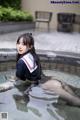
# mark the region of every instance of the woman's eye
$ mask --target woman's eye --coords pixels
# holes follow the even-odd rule
[[[20,44],[24,46],[24,43],[17,42],[19,43],[16,44],[20,45]]]
[[[19,43],[18,41],[17,45],[21,44]]]

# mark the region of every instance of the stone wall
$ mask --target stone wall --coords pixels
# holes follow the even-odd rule
[[[38,56],[39,55],[41,63],[42,69],[53,70],[53,69],[66,72],[71,74],[75,74],[79,76],[80,76],[80,58],[79,56],[73,57],[75,56],[67,56],[67,53],[66,56],[62,56],[60,53],[56,53],[47,51],[37,51]],[[16,49],[10,49],[12,50],[8,49],[4,50],[6,49],[2,50],[0,50],[0,71],[5,71],[3,70],[7,71],[5,70],[15,69],[16,67]]]

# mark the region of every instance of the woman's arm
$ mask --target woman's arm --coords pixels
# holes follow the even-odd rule
[[[26,71],[26,67],[25,63],[21,60],[20,59],[17,63],[16,68],[16,77],[22,80],[26,80],[26,76],[25,75]]]

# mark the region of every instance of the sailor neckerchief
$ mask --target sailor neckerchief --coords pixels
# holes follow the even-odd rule
[[[31,53],[28,53],[21,58],[24,62],[31,74],[34,70],[36,70],[38,66],[37,65],[34,60],[33,55],[32,57]]]

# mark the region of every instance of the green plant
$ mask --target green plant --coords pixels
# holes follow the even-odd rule
[[[0,0],[0,5],[4,7],[12,7],[16,9],[20,9],[21,7],[21,0]]]
[[[31,14],[30,13],[19,10],[14,9],[10,7],[7,8],[3,7],[0,6],[0,21],[33,21],[33,18]]]

